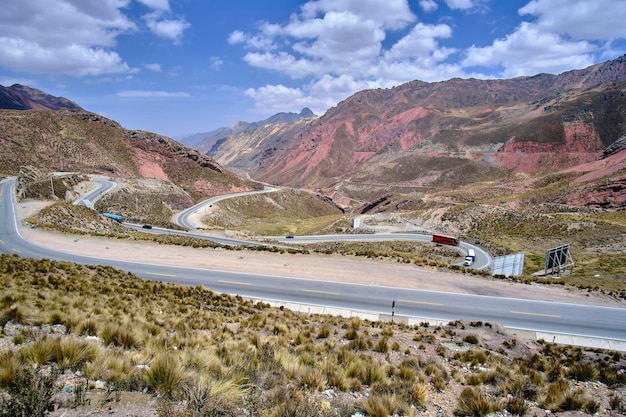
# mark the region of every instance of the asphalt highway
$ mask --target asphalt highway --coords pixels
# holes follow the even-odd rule
[[[391,314],[394,305],[393,313],[397,316],[404,316],[451,321],[459,319],[501,323],[507,327],[537,331],[561,333],[591,337],[626,340],[626,309],[538,301],[418,290],[384,286],[372,286],[265,275],[261,273],[255,274],[117,261],[113,259],[97,258],[68,254],[59,249],[46,248],[23,239],[19,232],[14,208],[15,200],[12,181],[4,180],[0,182],[0,253],[15,254],[24,257],[56,259],[84,264],[104,264],[131,272],[142,278],[165,281],[187,285],[203,285],[214,291],[277,302],[306,304],[316,306],[326,306],[382,314]]]

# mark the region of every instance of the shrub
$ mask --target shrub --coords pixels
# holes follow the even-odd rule
[[[562,403],[563,400],[569,389],[569,385],[568,381],[564,380],[559,380],[561,381],[554,382],[548,385],[542,399],[538,402],[543,408],[553,410],[558,409],[558,405]]]
[[[95,321],[91,319],[87,319],[87,320],[82,321],[79,325],[77,329],[78,334],[82,336],[96,336],[98,333],[98,327]]]
[[[238,407],[242,405],[247,394],[246,390],[242,388],[236,380],[214,381],[207,378],[201,378],[192,380],[187,383],[183,384],[182,391],[185,402],[185,411],[191,416],[210,416],[235,417],[241,415]]]
[[[330,335],[331,328],[330,327],[328,324],[325,324],[321,326],[318,332],[317,337],[319,339],[324,339],[329,337]]]
[[[45,337],[35,340],[30,346],[20,349],[20,355],[23,361],[30,364],[43,365],[52,360],[54,347],[54,340]]]
[[[387,336],[383,336],[376,344],[374,350],[381,353],[388,353],[390,349]]]
[[[49,403],[55,389],[55,383],[59,373],[56,368],[50,368],[46,372],[25,366],[18,370],[12,385],[8,389],[8,398],[4,397],[0,398],[0,417],[21,417],[42,416],[47,409]]]
[[[324,376],[321,371],[316,368],[305,367],[303,371],[299,372],[296,378],[296,385],[300,388],[312,391],[320,391],[326,389],[327,385],[326,380]]]
[[[474,335],[472,334],[470,334],[463,337],[463,341],[470,344],[476,345],[479,343],[478,338]]]

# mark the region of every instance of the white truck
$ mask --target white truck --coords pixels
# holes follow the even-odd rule
[[[465,258],[463,264],[465,266],[470,266],[475,262],[476,258],[475,251],[472,249],[468,249],[468,254]]]

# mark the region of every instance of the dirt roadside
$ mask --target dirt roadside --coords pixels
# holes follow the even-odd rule
[[[104,259],[113,259],[162,265],[167,265],[282,276],[287,277],[397,287],[426,290],[550,301],[618,307],[625,305],[607,296],[558,287],[513,283],[492,278],[432,270],[414,265],[387,261],[365,259],[357,257],[336,255],[318,255],[282,254],[248,251],[234,251],[219,249],[201,249],[157,244],[152,242],[128,241],[83,235],[76,235],[30,228],[24,221],[50,202],[27,200],[16,204],[20,232],[25,239],[44,247],[54,248],[67,253],[87,255]]]

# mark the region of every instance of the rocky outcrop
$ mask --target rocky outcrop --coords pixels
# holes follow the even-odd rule
[[[610,156],[626,150],[626,135],[624,135],[612,144],[607,147],[603,152],[601,157],[604,159]]]

